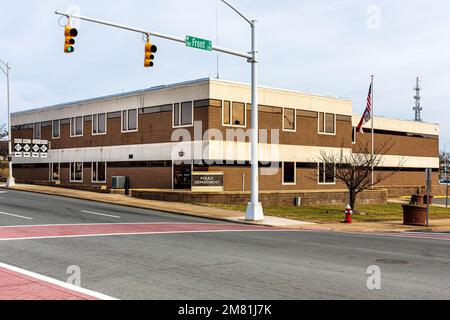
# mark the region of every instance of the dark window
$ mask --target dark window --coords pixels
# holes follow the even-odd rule
[[[355,144],[356,144],[356,127],[352,127],[352,143]]]
[[[83,163],[80,162],[70,163],[70,181],[73,182],[82,182],[83,180]]]
[[[192,125],[193,123],[193,108],[192,102],[186,102],[181,104],[181,125],[185,126],[186,125]]]
[[[52,137],[53,139],[58,138],[60,138],[60,120],[54,120],[52,123]]]
[[[336,132],[335,128],[336,120],[336,115],[334,114],[320,112],[319,115],[319,133],[331,134],[335,134]]]
[[[173,125],[174,127],[181,126],[189,126],[193,125],[193,103],[191,102],[185,102],[180,104],[178,103],[174,104],[173,107]]]
[[[33,139],[37,139],[40,140],[41,138],[41,123],[35,123],[33,127]]]
[[[319,166],[319,183],[324,184],[334,184],[335,182],[335,164],[330,164],[320,163]]]
[[[128,111],[128,130],[136,130],[137,128],[137,110],[133,109]]]
[[[105,134],[106,132],[106,114],[104,113],[96,115],[94,115],[92,117],[92,122],[93,134]]]
[[[173,114],[174,124],[175,127],[180,125],[180,104],[176,103],[178,104],[174,104],[173,110]]]
[[[137,120],[138,114],[137,109],[133,109],[131,110],[127,110],[122,112],[122,131],[133,131],[137,130]]]
[[[106,163],[104,162],[95,162],[93,163],[92,164],[92,182],[97,183],[106,183]]]
[[[83,117],[78,117],[74,118],[71,118],[71,136],[82,136],[83,134]]]
[[[60,179],[60,167],[59,163],[52,163],[51,166],[51,181],[59,181]]]
[[[284,162],[283,167],[283,183],[286,184],[295,184],[296,182],[296,177],[295,179],[296,173],[296,164],[293,162]]]

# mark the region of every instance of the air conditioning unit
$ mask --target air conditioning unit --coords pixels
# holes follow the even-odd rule
[[[125,189],[126,176],[113,176],[112,179],[112,189]]]

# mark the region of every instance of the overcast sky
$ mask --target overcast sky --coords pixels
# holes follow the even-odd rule
[[[441,146],[450,149],[449,103],[450,65],[450,2],[446,0],[377,1],[353,0],[320,1],[314,0],[282,0],[278,1],[258,0],[230,0],[250,17],[259,20],[260,70],[260,84],[270,86],[353,99],[355,112],[363,112],[371,75],[375,74],[375,111],[377,115],[413,120],[413,87],[417,75],[422,79],[423,117],[426,122],[441,123]],[[180,44],[155,38],[153,42],[158,46],[154,69],[143,69],[143,44],[141,35],[84,22],[80,23],[75,53],[69,56],[63,53],[63,30],[54,9],[80,8],[81,14],[183,37],[188,34],[210,39],[218,45],[244,51],[249,50],[250,33],[248,25],[232,11],[217,0],[168,0],[162,1],[144,0],[84,1],[26,0],[26,8],[23,1],[0,0],[2,10],[0,22],[0,58],[12,64],[12,110],[17,111],[64,102],[139,89],[157,85],[217,76],[216,54],[186,48]],[[219,70],[221,79],[250,82],[250,66],[242,59],[220,55]],[[6,83],[0,78],[0,97],[1,123],[6,122]]]

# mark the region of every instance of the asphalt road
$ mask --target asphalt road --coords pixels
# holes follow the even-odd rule
[[[67,270],[69,266],[80,266],[82,286],[120,299],[450,299],[450,240],[422,239],[418,238],[311,231],[274,231],[260,232],[244,231],[240,232],[204,232],[84,237],[0,241],[0,262],[11,265],[64,281],[68,280]],[[30,193],[0,190],[0,226],[64,224],[121,223],[191,223],[224,224],[220,222],[152,211]],[[367,285],[367,267],[377,265],[381,271],[381,290],[368,290]]]

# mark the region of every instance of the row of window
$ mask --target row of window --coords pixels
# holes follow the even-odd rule
[[[335,164],[318,163],[318,184],[336,184],[335,173],[336,168]],[[297,183],[296,178],[296,170],[297,164],[294,162],[283,162],[282,167],[283,185],[294,185]],[[92,183],[106,183],[106,162],[92,162],[91,171]],[[74,162],[70,164],[69,174],[70,178],[70,182],[83,182],[83,162]],[[51,181],[60,181],[60,164],[56,163],[51,163]]]
[[[318,184],[336,184],[335,173],[336,168],[335,164],[318,163],[317,168],[318,166]],[[282,176],[283,182],[282,180],[283,185],[296,185],[297,183],[296,179],[297,167],[297,163],[293,162],[284,162],[282,165]]]
[[[92,183],[106,183],[106,166],[107,168],[106,162],[93,162],[91,167],[91,171]],[[74,162],[70,164],[69,174],[70,182],[83,182],[83,162]],[[59,181],[61,177],[60,176],[60,163],[52,163],[50,168],[51,172],[51,181]]]
[[[241,102],[223,101],[222,106],[222,126],[243,127],[244,129],[247,125],[247,119],[246,104]],[[194,105],[192,101],[188,102],[178,103],[172,105],[172,128],[189,127],[193,125]],[[336,135],[336,114],[318,112],[318,133],[323,134]],[[122,133],[138,131],[138,109],[132,109],[130,110],[125,110],[121,112],[122,126]],[[283,108],[283,131],[297,132],[297,110],[290,108]],[[106,113],[101,113],[92,115],[92,135],[103,135],[107,133],[107,119],[108,117]],[[83,136],[84,118],[81,116],[70,118],[70,137],[79,137]],[[54,120],[52,123],[52,138],[56,139],[60,138],[60,130],[61,120]],[[41,123],[35,123],[33,126],[33,139],[41,139]]]

